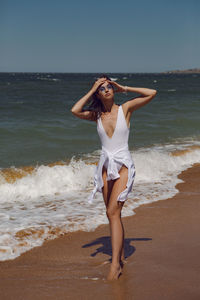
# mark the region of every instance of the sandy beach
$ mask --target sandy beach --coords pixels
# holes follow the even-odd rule
[[[200,165],[198,164],[183,172],[179,177],[183,182],[177,185],[179,193],[170,199],[141,206],[135,210],[136,214],[130,217],[123,218],[125,230],[125,253],[127,262],[124,267],[122,276],[116,282],[106,282],[106,276],[108,271],[111,252],[109,229],[109,225],[101,225],[93,232],[77,232],[66,235],[52,241],[46,241],[43,246],[32,249],[14,260],[0,262],[0,299],[94,299],[155,299],[200,299],[200,262],[199,258],[200,248],[200,237],[199,233],[200,225]]]

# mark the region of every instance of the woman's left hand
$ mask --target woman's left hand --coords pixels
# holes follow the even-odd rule
[[[125,92],[126,90],[127,89],[123,86],[113,81],[108,80],[109,83],[115,88],[117,89],[114,89],[115,94],[117,92]]]

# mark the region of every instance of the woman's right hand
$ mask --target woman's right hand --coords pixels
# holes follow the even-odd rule
[[[105,78],[100,78],[96,80],[92,87],[92,89],[91,89],[94,94],[100,86],[101,85],[107,81],[107,79]]]

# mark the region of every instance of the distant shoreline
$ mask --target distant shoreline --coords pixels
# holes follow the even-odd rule
[[[163,72],[160,73],[164,74],[179,73],[187,74],[190,73],[200,73],[200,68],[192,68],[194,69],[179,70],[175,70]]]

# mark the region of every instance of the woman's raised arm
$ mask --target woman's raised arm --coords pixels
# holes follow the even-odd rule
[[[141,96],[131,99],[123,104],[123,105],[126,109],[127,113],[131,113],[135,110],[145,105],[152,100],[155,96],[157,92],[155,89],[142,88],[138,88],[125,86],[119,85],[118,83],[111,81],[109,82],[116,88],[115,92],[133,92],[141,94]]]
[[[84,106],[88,101],[92,95],[94,93],[92,89],[89,92],[78,101],[75,103],[71,109],[71,111],[75,116],[80,118],[83,119],[92,120],[93,118],[93,112],[91,111],[82,111],[82,110]]]
[[[131,99],[125,103],[125,107],[126,106],[128,111],[131,113],[141,107],[145,105],[151,101],[155,96],[157,93],[158,92],[154,89],[143,88],[127,87],[126,87],[126,92],[133,92],[141,94],[141,96]]]
[[[104,83],[106,80],[106,78],[100,78],[95,82],[93,86],[88,93],[84,96],[78,101],[75,103],[71,109],[71,112],[76,116],[82,119],[92,120],[93,122],[94,118],[94,112],[90,111],[82,111],[82,110],[84,106],[89,100],[96,91],[100,85]]]

